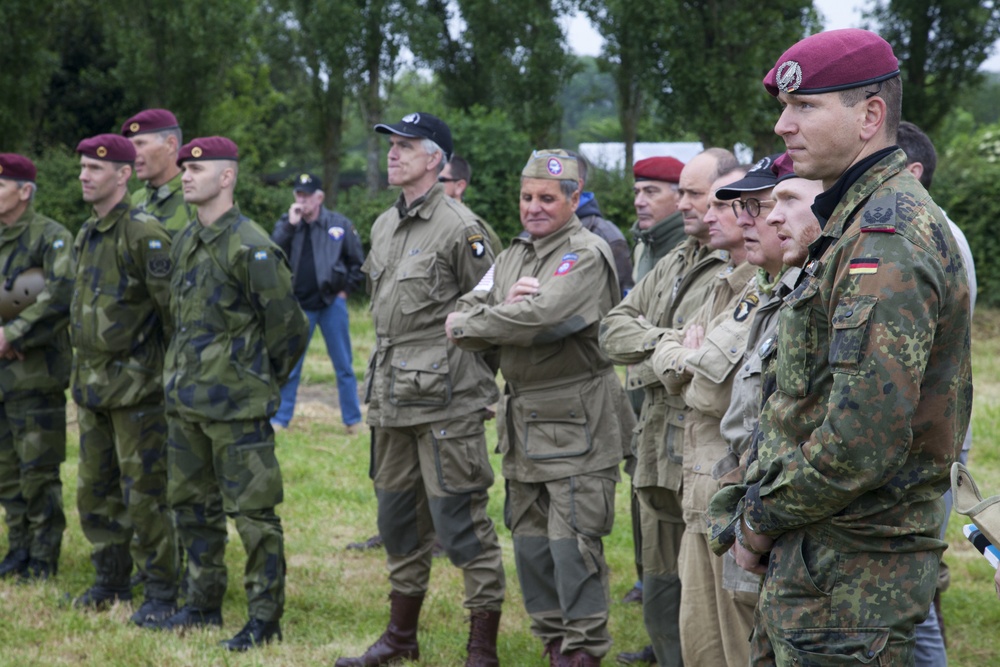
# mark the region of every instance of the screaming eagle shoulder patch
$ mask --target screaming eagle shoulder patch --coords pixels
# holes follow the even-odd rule
[[[476,258],[484,257],[486,248],[485,247],[483,234],[472,234],[467,237],[467,241],[472,251],[472,255]]]

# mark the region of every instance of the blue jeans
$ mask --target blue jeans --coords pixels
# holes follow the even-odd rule
[[[357,381],[353,370],[349,323],[346,299],[338,296],[328,307],[317,311],[305,311],[309,321],[309,341],[318,323],[324,338],[327,350],[336,374],[339,400],[342,418],[346,425],[352,425],[361,421],[361,415],[357,392]],[[281,402],[278,410],[272,421],[287,427],[294,414],[297,391],[300,382],[305,353],[290,375],[288,382],[281,388]]]

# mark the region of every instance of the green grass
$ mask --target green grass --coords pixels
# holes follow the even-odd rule
[[[225,628],[180,635],[139,630],[127,623],[131,609],[123,605],[105,613],[85,613],[68,607],[63,596],[80,594],[92,582],[93,571],[75,507],[77,437],[75,424],[71,424],[69,455],[63,471],[65,503],[69,520],[58,579],[35,587],[0,581],[0,666],[58,665],[129,666],[194,665],[329,665],[340,655],[357,655],[379,636],[386,623],[388,586],[383,551],[362,553],[345,551],[346,544],[375,534],[376,507],[368,472],[368,434],[346,437],[332,389],[335,379],[320,336],[315,335],[307,359],[298,413],[292,427],[277,437],[285,484],[285,502],[278,508],[285,528],[288,571],[283,643],[243,655],[228,655],[216,643],[233,635],[246,620],[246,600],[240,584],[245,557],[232,523],[226,558],[231,580],[223,608]],[[994,638],[1000,623],[1000,604],[993,590],[991,568],[961,535],[962,517],[953,514],[946,557],[952,572],[952,587],[943,595],[952,667],[1000,663],[1000,647]],[[1000,313],[984,311],[977,315],[975,347],[976,398],[971,468],[983,490],[1000,493],[1000,455],[993,443],[1000,431]],[[436,559],[422,616],[420,635],[422,666],[462,665],[467,627],[460,572],[445,559]],[[645,643],[640,606],[618,603],[634,582],[627,483],[622,483],[617,494],[618,522],[604,545],[611,570],[611,612],[612,652],[637,649]],[[504,548],[507,589],[499,643],[501,662],[510,666],[543,665],[540,642],[531,636],[514,568],[510,534],[502,524],[503,491],[499,457],[492,455],[497,481],[488,507]],[[351,305],[355,371],[362,377],[374,337],[367,310]],[[496,433],[488,428],[491,451]]]

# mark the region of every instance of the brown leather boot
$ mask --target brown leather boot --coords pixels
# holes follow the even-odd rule
[[[550,667],[569,667],[570,663],[570,658],[561,652],[562,638],[555,638],[546,643],[545,648],[543,652],[542,657],[548,656]]]
[[[497,637],[501,611],[477,610],[472,610],[470,621],[470,630],[467,648],[467,660],[464,667],[499,667],[499,662],[497,654]]]
[[[386,630],[382,635],[362,656],[354,658],[340,658],[335,663],[335,667],[375,667],[394,664],[403,660],[419,660],[419,649],[417,639],[418,619],[424,596],[408,596],[392,591],[389,596],[391,604],[390,619]]]

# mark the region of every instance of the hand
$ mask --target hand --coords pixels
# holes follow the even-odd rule
[[[745,548],[737,541],[730,549],[738,565],[743,569],[752,573],[762,575],[766,573],[767,567],[761,561],[762,557],[758,554],[754,554]]]
[[[337,295],[337,297],[345,300],[349,297],[346,291],[340,291]]]
[[[290,224],[294,226],[300,223],[302,219],[302,206],[297,203],[293,203],[290,207],[288,211],[288,219]]]
[[[485,414],[486,412],[485,420],[491,420],[496,418],[497,414],[497,409],[495,405],[489,405],[484,408]]]
[[[540,283],[538,279],[530,276],[524,276],[514,283],[509,290],[503,304],[511,304],[519,302],[523,300],[527,297],[535,295],[539,292]]]
[[[705,332],[704,328],[700,325],[695,324],[689,327],[686,331],[683,346],[690,349],[699,349],[704,342]]]

